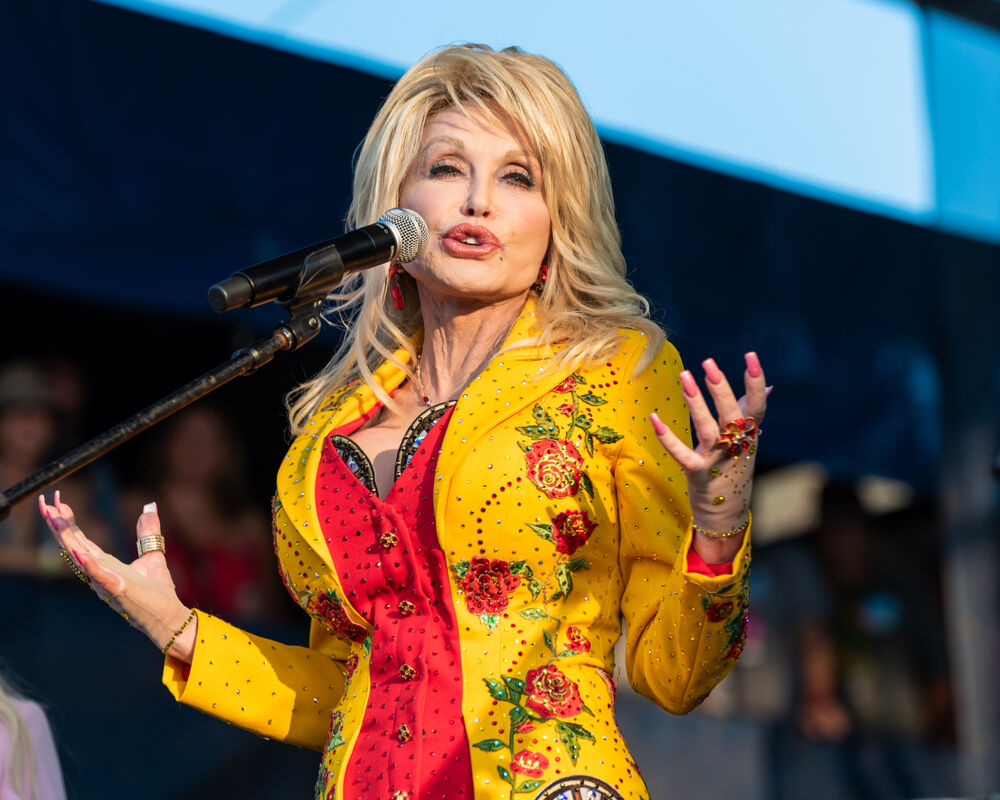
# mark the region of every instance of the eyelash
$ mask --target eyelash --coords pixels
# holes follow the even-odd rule
[[[536,182],[529,172],[521,169],[512,169],[502,175],[502,179],[515,185],[528,189],[532,189],[536,187]],[[431,178],[444,177],[449,177],[461,174],[461,170],[453,164],[438,162],[431,166],[429,173]]]

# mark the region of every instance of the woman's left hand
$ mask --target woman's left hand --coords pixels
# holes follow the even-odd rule
[[[718,416],[713,415],[692,374],[687,369],[680,374],[684,397],[690,412],[697,444],[693,449],[685,444],[653,413],[650,420],[662,445],[686,473],[695,531],[694,548],[707,563],[724,563],[733,560],[743,542],[742,530],[748,518],[759,427],[764,416],[770,389],[767,385],[756,352],[745,354],[746,368],[744,375],[745,394],[737,400],[725,376],[711,357],[703,362],[707,387]],[[718,536],[735,530],[734,536]]]

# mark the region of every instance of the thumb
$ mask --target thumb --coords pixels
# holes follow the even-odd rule
[[[161,535],[161,529],[157,506],[155,502],[147,503],[143,508],[143,512],[139,517],[137,523],[137,539],[146,536]]]

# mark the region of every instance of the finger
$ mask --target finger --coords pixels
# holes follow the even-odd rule
[[[706,453],[712,450],[718,441],[719,435],[719,427],[717,421],[709,409],[692,374],[689,370],[685,370],[679,375],[683,390],[684,398],[691,415],[694,431],[697,438],[696,452]]]
[[[746,368],[744,375],[745,396],[739,401],[745,415],[753,416],[758,423],[762,420],[766,409],[766,402],[769,392],[764,374],[758,357],[755,352],[751,351],[745,354]]]
[[[709,358],[701,363],[705,371],[706,383],[709,392],[712,397],[720,423],[724,424],[744,415],[725,375],[718,367],[714,359]]]
[[[704,466],[704,457],[696,453],[681,440],[676,435],[654,412],[648,416],[657,437],[669,455],[686,471],[691,472],[696,471]]]

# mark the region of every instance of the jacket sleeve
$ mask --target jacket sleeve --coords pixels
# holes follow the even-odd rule
[[[331,712],[344,695],[344,661],[347,644],[323,631],[314,621],[311,631],[309,647],[287,645],[248,633],[202,611],[198,611],[197,641],[191,666],[169,657],[164,664],[163,682],[177,700],[232,724],[265,737],[320,751],[327,740]]]
[[[675,348],[667,342],[638,377],[633,374],[642,351],[636,352],[623,375],[627,376],[616,411],[623,439],[615,467],[620,533],[619,561],[624,583],[621,609],[627,625],[626,671],[635,690],[677,715],[691,711],[734,666],[745,639],[750,551],[748,530],[742,547],[733,562],[733,573],[715,576],[685,571],[692,540],[691,517],[685,474],[657,439],[647,416],[654,411],[684,441],[690,443],[689,417],[678,376],[683,367]]]

